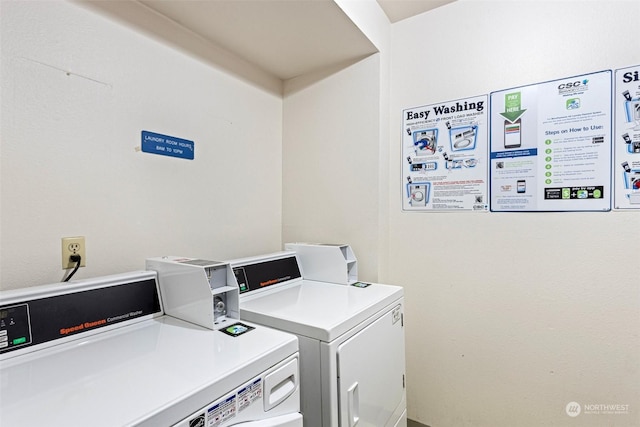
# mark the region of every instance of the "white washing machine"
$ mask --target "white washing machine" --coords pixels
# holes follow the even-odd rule
[[[405,355],[403,304],[403,291],[402,287],[358,282],[339,284],[303,279],[296,254],[291,251],[229,261],[240,290],[240,318],[295,334],[299,339],[302,407],[305,427],[388,427],[406,426]]]
[[[62,284],[48,285],[0,293],[0,425],[9,427],[32,426],[98,427],[135,426],[225,427],[240,424],[245,427],[302,427],[302,417],[299,412],[298,349],[296,336],[245,322],[227,327],[228,331],[208,329],[164,314],[155,272],[136,272]]]

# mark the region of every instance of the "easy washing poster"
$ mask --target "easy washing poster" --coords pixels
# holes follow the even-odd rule
[[[473,97],[403,110],[402,164],[403,184],[403,210],[412,211],[438,210],[443,211],[459,210],[488,211],[488,195],[487,172],[488,142],[487,95]]]
[[[622,69],[615,70],[615,125],[614,146],[615,160],[613,168],[615,187],[615,209],[640,209],[640,65]]]

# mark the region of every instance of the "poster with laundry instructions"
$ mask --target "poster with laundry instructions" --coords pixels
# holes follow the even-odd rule
[[[612,148],[611,143],[611,70],[570,77],[498,91],[490,94],[490,200],[491,211],[515,212],[536,211],[610,211],[612,198],[611,173]]]
[[[488,211],[488,186],[487,171],[488,145],[487,94],[463,99],[416,107],[403,110],[402,165],[402,189],[403,211],[473,211],[484,212]]]
[[[613,168],[615,188],[615,201],[614,205],[616,209],[640,209],[640,65],[615,70],[615,119],[614,150],[615,160]]]

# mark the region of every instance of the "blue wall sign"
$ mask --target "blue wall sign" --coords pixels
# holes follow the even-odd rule
[[[192,141],[170,136],[146,131],[142,131],[142,151],[148,153],[194,160],[194,142]]]

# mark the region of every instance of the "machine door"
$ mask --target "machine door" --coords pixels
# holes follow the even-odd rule
[[[340,427],[378,427],[387,425],[399,404],[403,401],[405,393],[404,385],[405,359],[404,332],[402,314],[402,307],[400,304],[339,346],[337,356],[338,361],[339,413]]]

